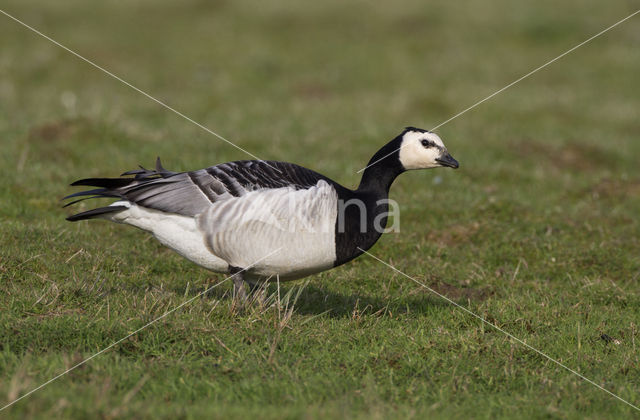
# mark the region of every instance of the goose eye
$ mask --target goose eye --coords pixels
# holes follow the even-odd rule
[[[431,146],[431,142],[429,140],[423,139],[421,142],[424,147],[429,147]]]

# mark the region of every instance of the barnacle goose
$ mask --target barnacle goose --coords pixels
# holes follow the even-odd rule
[[[152,233],[161,243],[193,262],[211,271],[233,274],[236,296],[246,297],[244,281],[250,284],[270,279],[291,280],[333,268],[354,259],[378,240],[387,222],[389,189],[396,176],[407,170],[446,167],[458,168],[458,163],[448,152],[438,135],[429,131],[408,126],[399,135],[376,152],[364,172],[359,187],[351,190],[314,171],[291,163],[253,160],[230,162],[191,172],[172,172],[163,168],[158,157],[155,170],[140,169],[126,172],[118,178],[94,178],[78,180],[71,186],[93,186],[98,188],[69,195],[65,198],[84,197],[67,205],[89,198],[110,197],[119,199],[107,207],[97,208],[67,217],[69,221],[99,218],[131,225]]]

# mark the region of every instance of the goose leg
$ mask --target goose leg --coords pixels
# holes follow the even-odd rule
[[[241,302],[246,302],[248,297],[243,276],[243,272],[241,268],[235,267],[230,267],[230,273],[233,277],[234,285],[234,290],[233,294],[234,296],[234,300],[237,300]]]

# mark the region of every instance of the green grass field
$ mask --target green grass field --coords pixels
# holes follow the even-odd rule
[[[360,170],[376,149],[409,125],[430,128],[633,12],[632,2],[544,1],[518,4],[508,1],[298,2],[279,0],[266,4],[243,1],[28,2],[6,0],[0,7],[262,158],[294,162],[315,169],[350,187],[357,185]],[[640,83],[639,15],[437,130],[462,168],[407,173],[396,180],[390,196],[401,204],[400,233],[385,235],[370,252],[632,403],[640,406],[640,223]],[[229,281],[0,413],[1,418],[369,418],[633,418],[639,412],[467,314],[368,256],[363,256],[346,266],[280,287],[280,299],[242,311],[232,309]],[[186,170],[249,157],[0,14],[0,405],[6,404],[223,279],[189,263],[134,228],[97,221],[69,224],[59,198],[76,190],[67,184],[81,177],[117,175],[140,164],[151,167],[158,155],[169,170]]]

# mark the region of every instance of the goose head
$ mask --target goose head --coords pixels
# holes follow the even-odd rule
[[[459,163],[450,155],[439,136],[432,132],[425,130],[412,127],[407,127],[401,135],[398,158],[402,166],[405,170],[426,169],[440,167],[450,167],[456,169],[459,167]]]
[[[376,152],[366,167],[360,170],[364,172],[358,189],[362,191],[383,191],[387,193],[396,176],[408,170],[425,169],[441,167],[450,167],[456,169],[460,166],[457,161],[450,155],[439,136],[433,132],[413,127],[407,127],[396,137]]]

